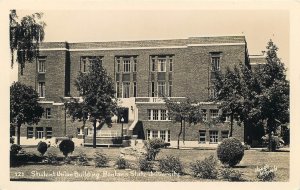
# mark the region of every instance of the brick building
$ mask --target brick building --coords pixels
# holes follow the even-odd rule
[[[218,37],[193,37],[185,39],[136,41],[102,42],[72,43],[64,42],[45,42],[40,45],[40,55],[36,63],[27,63],[22,76],[20,72],[18,80],[22,83],[33,86],[38,92],[40,96],[40,102],[45,109],[45,114],[38,125],[21,127],[21,144],[36,144],[41,140],[54,142],[59,137],[72,136],[76,144],[88,145],[92,143],[92,135],[93,131],[89,122],[84,126],[78,122],[71,122],[70,118],[66,115],[63,102],[71,96],[78,97],[78,93],[73,82],[80,72],[86,72],[88,64],[95,59],[101,60],[102,64],[114,81],[119,106],[123,108],[124,123],[120,123],[120,117],[114,117],[112,127],[104,126],[97,133],[97,144],[110,144],[118,141],[123,127],[123,134],[128,138],[146,139],[156,137],[160,137],[172,145],[176,144],[180,124],[174,123],[168,119],[166,107],[160,97],[161,93],[173,99],[177,100],[188,97],[197,101],[202,105],[205,116],[203,123],[192,125],[186,128],[185,146],[213,146],[229,136],[230,122],[218,123],[212,122],[219,114],[218,106],[208,101],[209,97],[215,95],[211,81],[215,70],[224,70],[228,66],[243,64],[249,65],[249,58],[247,50],[247,44],[244,36],[220,36]],[[244,126],[234,123],[233,135],[244,142]]]

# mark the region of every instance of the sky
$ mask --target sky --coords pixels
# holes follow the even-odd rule
[[[141,40],[170,39],[175,39],[202,36],[245,35],[249,54],[254,55],[261,54],[270,39],[279,47],[278,54],[288,69],[289,57],[289,12],[284,10],[187,10],[173,10],[169,9],[161,10],[133,10],[123,9],[113,10],[41,10],[32,10],[28,11],[24,10],[17,10],[19,17],[36,12],[44,12],[43,19],[47,25],[45,29],[45,42],[57,42],[61,41],[76,42],[116,41]],[[16,67],[11,73],[11,81],[16,79]]]

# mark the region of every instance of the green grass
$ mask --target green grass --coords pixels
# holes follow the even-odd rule
[[[69,156],[75,158],[80,152],[84,152],[90,160],[89,162],[89,166],[65,165],[60,165],[56,166],[39,163],[30,163],[16,167],[11,167],[10,174],[12,180],[55,181],[146,181],[168,181],[172,182],[177,181],[185,182],[200,181],[213,181],[195,178],[190,175],[189,164],[197,160],[202,160],[210,155],[216,156],[216,150],[211,150],[165,149],[161,150],[156,159],[157,160],[167,155],[171,155],[178,156],[183,163],[185,175],[181,176],[172,176],[168,174],[164,174],[157,172],[152,173],[139,171],[133,160],[129,162],[134,166],[127,170],[118,170],[114,165],[115,162],[120,153],[120,148],[99,148],[95,149],[91,148],[76,148],[74,152]],[[241,162],[234,169],[243,172],[243,179],[246,181],[257,181],[255,171],[256,167],[266,164],[271,166],[275,165],[278,169],[276,175],[275,181],[289,181],[289,152],[264,152],[257,150],[247,150]],[[95,168],[92,159],[95,152],[102,152],[108,155],[110,160],[109,167],[101,168]],[[63,154],[56,148],[51,147],[48,151],[57,154],[62,160]],[[26,152],[39,155],[35,148],[25,148]],[[57,174],[65,174],[62,176],[57,176]],[[214,181],[218,181],[223,180],[220,178]],[[50,176],[55,172],[56,176]],[[44,176],[45,173],[49,176]]]

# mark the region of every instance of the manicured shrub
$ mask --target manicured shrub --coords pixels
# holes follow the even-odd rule
[[[94,156],[95,167],[106,167],[109,161],[109,160],[106,154],[98,152],[96,152]]]
[[[268,166],[270,165],[267,165],[267,164],[260,168],[258,166],[256,170],[255,169],[257,176],[257,178],[262,181],[273,181],[276,175],[277,168],[276,166],[272,167]]]
[[[154,165],[153,161],[150,161],[146,158],[142,158],[140,159],[139,160],[139,167],[141,171],[153,171]]]
[[[44,155],[46,152],[48,148],[48,145],[44,142],[40,141],[37,146],[37,150],[42,154],[40,155]]]
[[[74,143],[72,140],[66,139],[64,141],[63,139],[59,145],[59,148],[61,152],[62,152],[65,157],[67,157],[69,153],[72,153],[73,152],[75,148]]]
[[[115,165],[116,165],[118,169],[124,169],[129,167],[129,165],[128,161],[124,158],[119,157],[116,161]]]
[[[192,173],[193,176],[196,177],[207,179],[216,179],[218,174],[217,164],[217,160],[213,157],[215,156],[210,156],[201,161],[199,160],[198,159],[195,163],[191,163],[190,166]]]
[[[86,155],[87,154],[85,154],[82,152],[80,152],[76,159],[76,165],[85,166],[89,165],[88,164],[88,159]]]
[[[227,165],[231,167],[237,165],[242,159],[244,155],[244,147],[240,141],[238,139],[234,138],[231,137],[222,141],[222,143],[218,145],[217,152],[218,159],[223,163],[221,164]]]
[[[51,165],[58,165],[59,163],[57,155],[53,153],[48,152],[46,157],[44,158],[43,162]]]
[[[157,138],[151,138],[153,139],[148,139],[148,140],[144,142],[147,153],[146,152],[146,157],[149,161],[154,160],[155,160],[155,159],[157,155],[160,151],[160,149],[166,146],[166,144],[163,139]]]
[[[16,144],[12,144],[10,147],[10,154],[15,155],[19,153],[22,149],[22,147],[21,146]]]
[[[182,163],[178,157],[175,157],[171,155],[166,156],[166,157],[159,160],[159,170],[164,173],[173,173],[182,174],[183,167]]]
[[[227,180],[232,181],[241,181],[242,179],[242,172],[238,171],[239,170],[234,170],[230,168],[226,168],[222,170],[221,173],[222,177]]]

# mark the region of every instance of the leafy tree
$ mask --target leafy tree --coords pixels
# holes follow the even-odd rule
[[[275,133],[277,128],[282,124],[289,122],[289,82],[286,78],[286,70],[283,64],[277,55],[278,47],[270,40],[267,46],[267,51],[266,64],[262,69],[258,71],[258,75],[261,87],[263,89],[262,92],[258,98],[261,111],[261,115],[262,119],[266,122],[266,132],[271,136],[272,132]],[[271,138],[269,138],[269,151],[271,151]]]
[[[267,50],[266,64],[262,68],[257,70],[254,72],[243,64],[239,70],[236,66],[233,70],[227,69],[225,73],[216,73],[216,80],[214,81],[217,92],[216,100],[221,102],[221,109],[225,111],[222,113],[226,116],[233,115],[235,119],[238,119],[243,122],[245,126],[251,126],[252,128],[256,125],[265,125],[266,132],[271,136],[272,132],[274,133],[280,124],[283,124],[289,122],[289,83],[286,79],[285,69],[283,64],[277,56],[278,47],[270,40],[268,43]],[[269,150],[271,150],[270,144],[271,138],[269,141]]]
[[[65,103],[67,111],[67,113],[71,116],[73,120],[78,120],[83,122],[83,125],[85,125],[86,121],[92,121],[94,130],[93,139],[93,148],[96,148],[96,125],[98,121],[101,127],[104,123],[111,124],[111,117],[116,113],[117,107],[116,102],[114,98],[115,94],[113,82],[111,78],[108,75],[106,71],[103,67],[101,61],[98,59],[90,63],[88,72],[84,73],[80,72],[75,82],[75,85],[81,96],[83,100],[79,100],[74,98],[69,102]]]
[[[39,43],[43,41],[45,33],[44,29],[46,25],[41,19],[43,15],[42,13],[35,13],[21,18],[19,21],[16,10],[10,10],[9,20],[10,40],[11,62],[12,67],[14,63],[14,53],[17,52],[17,61],[20,65],[21,70],[21,74],[23,74],[23,70],[25,66],[25,61],[31,62],[38,56],[39,52]]]
[[[44,111],[44,109],[39,105],[38,100],[39,100],[37,92],[31,87],[25,85],[20,83],[21,82],[15,82],[11,85],[10,90],[10,122],[11,124],[15,123],[17,127],[17,144],[20,145],[20,129],[21,125],[26,123],[29,124],[37,124],[40,120]]]
[[[179,148],[180,137],[183,132],[183,143],[185,139],[185,123],[188,122],[188,124],[196,124],[202,121],[202,112],[199,105],[198,104],[193,102],[188,98],[185,100],[180,102],[169,100],[171,99],[165,98],[164,99],[166,103],[166,106],[168,110],[168,114],[169,116],[175,123],[180,122],[180,129],[177,140],[177,146],[178,150]]]

